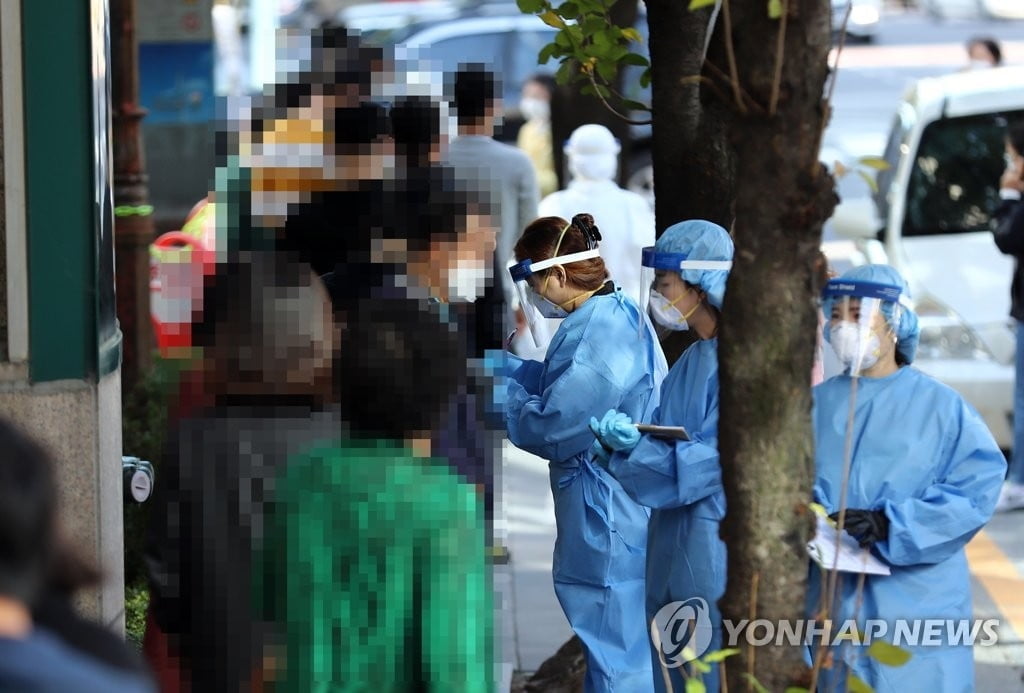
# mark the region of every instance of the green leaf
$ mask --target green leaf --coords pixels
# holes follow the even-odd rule
[[[783,693],[809,693],[808,689],[801,687],[787,687]]]
[[[741,676],[750,683],[757,693],[770,693],[756,678],[756,677],[748,672],[746,672]]]
[[[719,650],[709,653],[702,658],[704,662],[711,663],[715,663],[720,662],[729,657],[739,654],[741,650],[734,648],[729,648],[727,649]]]
[[[591,15],[584,18],[579,24],[583,33],[588,36],[593,36],[603,31],[607,25],[606,19],[602,16],[597,16]]]
[[[553,57],[558,49],[558,45],[551,43],[544,46],[539,52],[537,60],[538,65],[544,65]]]
[[[911,653],[901,648],[880,640],[876,640],[872,642],[867,651],[868,656],[883,664],[893,667],[899,667],[905,665],[911,658]]]
[[[625,65],[634,65],[644,67],[648,67],[650,63],[646,57],[635,53],[628,53],[622,57],[620,61]]]
[[[688,10],[691,11],[714,5],[717,0],[690,0]]]
[[[878,185],[875,179],[871,175],[864,171],[860,169],[856,169],[857,174],[863,179],[872,191],[872,192],[877,193],[878,191]]]
[[[871,156],[866,156],[858,159],[857,163],[879,171],[889,170],[890,166],[885,160],[879,157]]]
[[[562,29],[566,27],[565,21],[556,13],[552,10],[549,10],[539,15],[540,19],[546,24],[557,29]]]
[[[691,678],[686,680],[685,689],[685,693],[705,693],[706,689],[705,684],[699,679]]]
[[[575,65],[574,61],[565,61],[560,66],[556,72],[555,75],[556,82],[563,85],[568,84],[571,80],[574,74],[575,69]]]
[[[612,82],[615,78],[617,74],[617,65],[613,62],[605,60],[597,62],[597,71],[600,77],[608,82]]]
[[[646,89],[651,83],[651,69],[649,66],[639,78],[639,83],[641,87]]]
[[[781,0],[768,0],[768,5],[767,9],[769,19],[779,19],[782,15],[782,7]]]
[[[847,678],[847,689],[849,693],[874,693],[873,689],[865,682],[853,674],[849,674]]]
[[[543,8],[545,3],[544,0],[516,0],[517,5],[521,12],[528,14],[535,14],[540,12]]]
[[[699,659],[694,659],[689,663],[701,674],[706,674],[711,672],[712,668],[710,665]]]
[[[621,30],[621,35],[628,40],[639,43],[643,42],[642,35],[634,28],[630,27]]]
[[[559,47],[567,50],[572,48],[572,43],[569,35],[567,31],[560,31],[555,35],[555,39],[554,43]]]
[[[631,110],[644,111],[649,112],[651,109],[649,105],[635,100],[623,99],[622,101],[625,108]]]
[[[578,6],[575,2],[569,1],[562,4],[556,9],[557,13],[566,19],[576,19],[579,15],[580,11]]]

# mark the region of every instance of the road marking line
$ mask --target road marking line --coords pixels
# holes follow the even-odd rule
[[[1010,560],[993,539],[982,530],[973,539],[966,547],[966,552],[971,575],[979,581],[999,610],[1004,623],[1009,624],[1018,637],[1024,636],[1024,579]]]

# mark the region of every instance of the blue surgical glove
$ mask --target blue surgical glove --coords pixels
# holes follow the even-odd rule
[[[613,450],[627,452],[631,450],[639,443],[640,434],[630,417],[613,409],[607,412],[599,423],[593,417],[591,421],[591,427],[598,439],[604,446]]]

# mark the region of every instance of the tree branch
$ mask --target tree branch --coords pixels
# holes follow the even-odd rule
[[[702,75],[694,75],[682,78],[681,77],[680,84],[685,85],[693,83],[705,83],[722,101],[722,102],[727,104],[729,100],[727,96],[722,92],[714,82],[714,81]]]
[[[755,100],[752,95],[748,92],[740,84],[740,90],[742,94],[753,108],[758,112],[765,115],[767,112],[764,107]],[[730,78],[724,71],[709,60],[705,58],[705,64],[710,68],[722,79],[729,84]]]
[[[730,8],[730,0],[723,0],[722,6],[724,25],[726,49],[729,67],[730,82],[733,90],[733,95],[737,105],[741,113],[746,114],[747,110],[742,98],[735,53],[732,38],[732,28]]]
[[[600,92],[596,80],[594,79],[593,72],[588,70],[586,73],[590,82],[594,89],[594,92],[597,97],[608,110],[616,116],[631,125],[648,125],[652,124],[652,119],[641,121],[634,120],[616,110],[605,98]]]
[[[780,26],[777,39],[774,73],[770,98],[768,112],[772,117],[776,114],[778,103],[782,77],[782,71],[788,15],[788,0],[780,0],[781,4],[781,9]]]

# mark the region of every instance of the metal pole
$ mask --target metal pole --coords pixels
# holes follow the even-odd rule
[[[129,387],[150,364],[153,339],[149,313],[149,275],[148,246],[156,236],[149,197],[140,122],[147,112],[138,105],[138,48],[135,36],[135,0],[110,0],[112,75],[112,104],[113,138],[117,313],[125,339],[122,372],[123,383]]]

